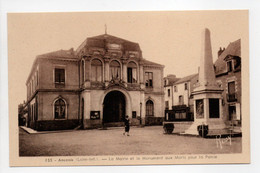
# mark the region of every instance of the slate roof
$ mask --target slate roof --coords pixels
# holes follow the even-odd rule
[[[61,50],[63,49],[56,51],[50,52],[45,54],[39,55],[36,57],[45,58],[50,58],[65,59],[63,58],[72,59],[77,59],[75,55],[75,50],[74,52],[73,48],[72,48],[68,50]]]
[[[168,80],[168,84],[164,86],[172,86],[176,81],[180,79],[181,78],[177,78],[176,75],[166,75],[168,76],[164,77],[164,81],[166,78]]]
[[[182,83],[187,82],[194,78],[198,78],[199,74],[198,76],[198,72],[197,74],[193,74],[182,78],[176,81],[174,84],[178,84]]]
[[[232,56],[236,56],[241,57],[241,39],[239,39],[235,41],[230,43],[228,46],[222,53],[218,58],[214,64],[214,65],[216,69],[216,75],[223,73],[227,72],[226,71],[226,63],[224,59],[228,56],[230,55]]]
[[[165,66],[151,61],[145,60],[147,59],[142,59],[142,61],[144,64],[145,65],[154,66],[159,67],[163,67]]]
[[[131,51],[141,51],[139,44],[134,42],[129,41],[121,38],[106,34],[96,36],[87,38],[82,44],[78,47],[77,52],[82,48],[86,46],[91,47],[97,47],[104,48],[107,42],[108,43],[113,43],[120,44],[122,45],[124,50]]]

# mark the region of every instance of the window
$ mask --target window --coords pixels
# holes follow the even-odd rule
[[[66,105],[64,100],[60,98],[60,100],[59,98],[56,102],[55,100],[54,107],[55,119],[65,119],[65,117]]]
[[[188,84],[186,82],[184,85],[185,90],[188,90]]]
[[[174,86],[174,92],[177,92],[177,86]]]
[[[235,94],[235,81],[231,81],[233,82],[229,82],[228,85],[228,93],[231,94]]]
[[[168,97],[170,97],[170,89],[168,89]]]
[[[128,62],[127,75],[127,82],[130,83],[137,83],[137,67],[135,63],[134,62],[130,62],[129,64]]]
[[[181,94],[179,97],[179,105],[183,105],[184,103],[183,96]]]
[[[228,61],[227,64],[227,72],[231,72],[233,70],[232,65],[232,61]]]
[[[94,59],[93,61],[92,59],[91,66],[91,81],[101,82],[102,80],[102,62],[100,60],[96,59]]]
[[[169,109],[169,101],[165,101],[165,108],[168,109]]]
[[[132,118],[136,118],[137,116],[137,115],[136,111],[132,111]]]
[[[65,84],[65,69],[55,68],[55,83],[61,84]]]
[[[229,82],[228,85],[228,89],[227,100],[231,102],[234,101],[236,101],[236,96],[235,85],[235,81],[231,81],[233,82]]]
[[[149,99],[146,103],[146,116],[154,116],[154,105],[152,101],[150,100]]]
[[[229,120],[236,120],[236,106],[234,105],[229,105],[228,109],[229,111]]]
[[[219,118],[219,99],[209,99],[209,118]]]
[[[114,60],[114,62],[113,60],[110,64],[110,77],[111,81],[113,79],[120,79],[121,77],[121,70],[119,62]]]
[[[146,87],[153,87],[153,73],[151,72],[145,72],[145,83]]]
[[[167,84],[167,80],[164,80],[164,86],[168,85]]]

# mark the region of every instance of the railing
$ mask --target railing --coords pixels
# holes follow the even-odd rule
[[[165,121],[193,121],[194,119],[193,113],[191,111],[190,113],[190,108],[185,105],[176,105],[178,106],[174,106],[173,105],[172,110],[167,110],[166,108],[165,113]]]
[[[188,107],[184,104],[182,105],[180,105],[172,106],[172,110],[176,110],[185,109]]]
[[[227,96],[226,97],[228,102],[233,102],[237,101],[237,94],[235,93],[231,93],[233,94],[227,94]]]

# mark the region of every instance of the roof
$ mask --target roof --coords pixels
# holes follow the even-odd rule
[[[198,72],[197,74],[193,74],[182,78],[176,81],[174,84],[178,84],[190,81],[191,80],[194,78],[198,78]]]
[[[106,43],[113,43],[120,44],[122,45],[124,50],[131,51],[141,51],[140,48],[139,44],[134,42],[129,41],[121,38],[106,34],[96,36],[87,38],[78,48],[76,51],[78,53],[79,50],[86,46],[91,47],[97,47],[104,48],[106,45]]]
[[[166,85],[163,86],[172,86],[174,83],[175,82],[181,78],[177,78],[176,75],[170,74],[165,77],[163,79],[168,81]]]
[[[241,39],[239,39],[235,41],[230,43],[227,47],[221,54],[216,61],[214,65],[215,65],[216,69],[216,74],[224,73],[226,69],[226,63],[224,59],[228,56],[236,56],[241,57]]]
[[[70,59],[73,58],[71,59],[76,59],[75,52],[72,47],[71,49],[67,50],[62,50],[62,49],[57,51],[51,52],[37,56],[37,57],[44,58],[58,58],[56,59],[62,58],[62,59],[66,58]]]
[[[69,60],[73,59],[77,60],[76,55],[75,57],[75,52],[72,47],[71,49],[67,50],[62,50],[62,49],[60,50],[47,53],[43,54],[37,56],[33,63],[31,70],[28,77],[26,81],[26,85],[27,84],[31,76],[33,71],[35,70],[36,66],[36,65],[38,62],[39,58],[42,59],[42,58],[44,59],[48,59],[48,58],[64,60],[65,59]]]
[[[155,66],[159,67],[157,66],[162,67],[163,67],[165,66],[151,61],[145,60],[147,59],[142,59],[142,63],[143,61],[144,65]]]

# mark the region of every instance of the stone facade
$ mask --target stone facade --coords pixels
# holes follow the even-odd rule
[[[220,47],[219,56],[215,63],[216,80],[219,85],[223,90],[222,96],[223,100],[222,104],[223,108],[223,113],[225,116],[224,118],[225,122],[229,123],[233,122],[237,125],[241,124],[242,115],[241,114],[241,85],[242,87],[241,80],[241,41],[240,39],[230,43],[226,49],[224,47],[223,51]]]
[[[161,124],[164,116],[164,107],[163,72],[164,66],[147,60],[142,57],[142,52],[138,43],[134,43],[123,39],[106,34],[98,36],[87,38],[79,47],[75,52],[73,49],[53,52],[38,56],[34,62],[31,72],[26,83],[27,87],[28,127],[38,130],[49,130],[68,129],[75,128],[80,126],[84,128],[95,128],[103,126],[121,126],[126,115],[130,117],[132,125],[146,125]]]

